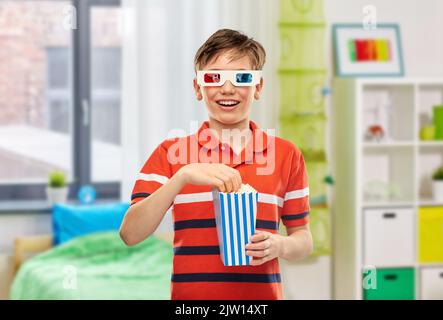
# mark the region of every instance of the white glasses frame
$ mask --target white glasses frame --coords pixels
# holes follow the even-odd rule
[[[248,86],[246,87],[253,86],[259,84],[262,76],[262,70],[197,70],[197,84],[203,87],[210,86],[223,86],[228,79],[233,85],[238,86]],[[215,73],[220,74],[220,81],[215,83],[208,83],[204,81],[204,75],[207,73]],[[252,81],[248,83],[240,82],[236,82],[236,75],[239,73],[248,73],[252,74]]]

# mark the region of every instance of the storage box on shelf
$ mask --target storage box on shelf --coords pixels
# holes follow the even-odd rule
[[[378,269],[376,272],[376,286],[372,287],[364,288],[364,300],[415,300],[415,268],[389,268],[387,269]],[[364,277],[368,275],[365,273]]]
[[[333,148],[337,157],[333,173],[335,180],[335,211],[333,227],[334,277],[334,297],[353,299],[412,299],[438,296],[436,290],[442,286],[436,270],[443,269],[443,205],[432,198],[431,182],[432,172],[439,166],[443,165],[443,141],[431,140],[424,141],[419,138],[422,127],[433,123],[433,106],[443,104],[443,79],[373,78],[350,79],[336,78],[333,87]],[[377,289],[366,288],[364,284],[365,270],[372,265],[376,269]],[[380,131],[384,133],[383,137],[377,136]],[[432,277],[435,285],[429,284]]]
[[[419,209],[419,215],[418,222],[419,226],[418,230],[419,252],[419,263],[436,263],[443,262],[443,207],[423,207]]]
[[[383,209],[365,209],[363,222],[364,226],[363,234],[364,234],[363,260],[365,265],[372,265],[380,267],[389,267],[414,265],[415,259],[415,217],[413,208],[385,208]]]
[[[420,298],[426,300],[432,300],[434,299],[439,300],[443,300],[443,267],[422,267],[420,271]]]

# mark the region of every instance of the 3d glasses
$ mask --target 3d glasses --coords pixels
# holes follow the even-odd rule
[[[238,86],[253,86],[259,84],[262,74],[262,70],[198,70],[197,73],[197,84],[204,87],[209,86],[223,86],[228,79],[233,85]]]

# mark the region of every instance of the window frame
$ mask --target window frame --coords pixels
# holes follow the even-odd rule
[[[91,170],[92,165],[91,156],[91,85],[91,71],[90,66],[91,52],[90,41],[91,9],[97,6],[101,7],[105,6],[112,7],[121,6],[121,0],[70,0],[71,4],[76,8],[77,20],[77,29],[73,29],[71,34],[72,54],[72,70],[71,74],[72,92],[72,119],[70,119],[72,126],[72,130],[73,180],[68,184],[69,188],[68,200],[76,200],[79,188],[83,185],[93,185],[96,189],[98,199],[120,199],[121,181],[96,183],[92,181]],[[5,201],[46,200],[46,183],[29,184],[17,183],[12,182],[9,184],[0,185],[0,201]],[[57,2],[65,0],[45,0]],[[40,1],[38,0],[26,0],[29,1]]]

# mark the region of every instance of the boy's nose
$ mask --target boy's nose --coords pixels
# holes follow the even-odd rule
[[[228,80],[227,79],[221,88],[223,94],[224,93],[231,93],[235,91],[235,86]]]

